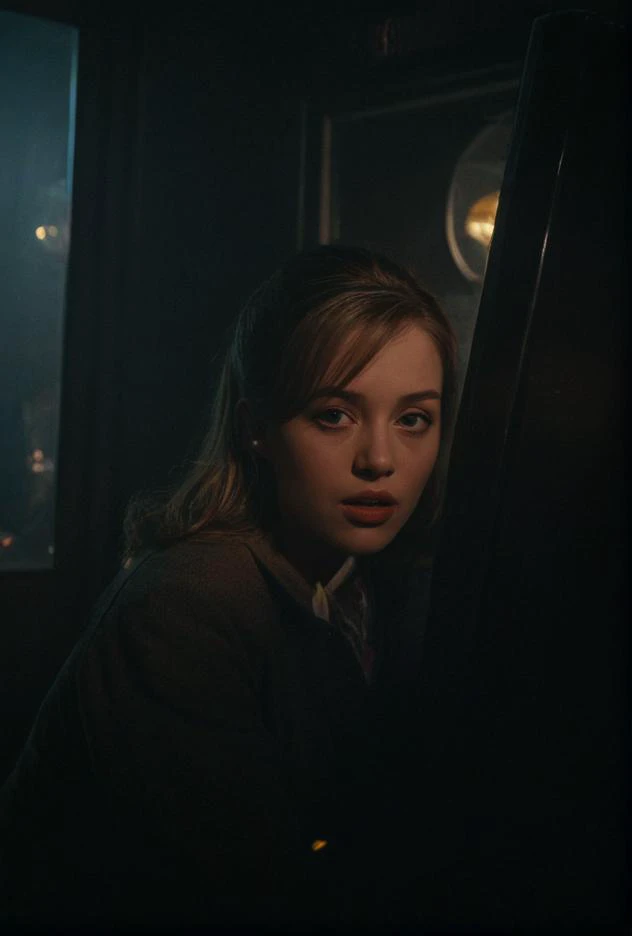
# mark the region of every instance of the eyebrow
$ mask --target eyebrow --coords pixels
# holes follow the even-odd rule
[[[335,397],[340,398],[352,403],[358,404],[366,399],[364,395],[356,392],[349,391],[337,386],[328,386],[320,389],[313,395],[312,399],[319,399],[325,397]],[[438,400],[442,399],[440,393],[432,389],[423,391],[419,391],[403,395],[398,399],[398,405],[433,399]]]

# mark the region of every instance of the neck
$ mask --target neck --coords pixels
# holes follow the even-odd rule
[[[323,585],[327,584],[349,556],[327,550],[320,550],[311,545],[308,549],[300,537],[293,537],[280,530],[275,530],[273,534],[273,540],[275,547],[299,573],[312,588],[319,582]]]

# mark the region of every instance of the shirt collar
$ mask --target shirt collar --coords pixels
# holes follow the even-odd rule
[[[263,565],[303,608],[310,611],[318,617],[330,621],[328,598],[352,578],[357,566],[357,562],[354,556],[348,556],[337,571],[325,585],[320,582],[313,588],[284,555],[276,549],[269,534],[257,531],[251,534],[245,534],[240,538],[250,550],[255,558]]]
[[[330,619],[330,614],[329,597],[347,581],[350,579],[356,568],[357,563],[353,556],[349,556],[327,584],[323,586],[320,582],[317,582],[312,598],[312,610],[316,616],[328,622]]]

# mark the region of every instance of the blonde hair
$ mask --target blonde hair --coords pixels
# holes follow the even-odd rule
[[[234,408],[239,399],[246,399],[260,424],[288,421],[303,410],[328,373],[328,384],[346,385],[367,366],[384,344],[414,322],[434,339],[443,367],[441,454],[416,510],[391,544],[380,555],[382,561],[422,563],[427,559],[441,504],[445,463],[453,421],[456,396],[456,340],[450,324],[433,296],[421,287],[411,272],[370,250],[340,246],[324,246],[297,254],[255,291],[227,333],[220,376],[212,408],[211,423],[199,453],[176,490],[134,496],[128,506],[124,523],[125,559],[150,546],[164,546],[193,535],[219,530],[230,536],[270,529],[277,509],[274,482],[269,466],[245,446]],[[346,336],[355,335],[346,352],[338,358]]]

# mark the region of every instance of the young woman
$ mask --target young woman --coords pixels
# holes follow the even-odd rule
[[[389,828],[397,795],[398,745],[405,745],[406,686],[414,676],[419,646],[418,622],[403,612],[416,583],[424,575],[440,499],[441,475],[455,400],[455,338],[436,301],[401,267],[364,249],[321,247],[294,257],[255,293],[229,332],[210,430],[195,465],[178,489],[163,501],[136,498],[126,514],[126,555],[122,570],[98,602],[91,621],[40,710],[21,758],[3,790],[3,841],[9,920],[290,923],[293,927],[321,922],[393,919],[398,842],[406,830]]]

